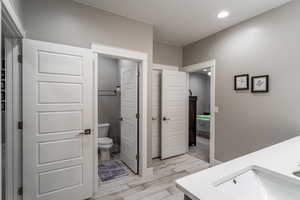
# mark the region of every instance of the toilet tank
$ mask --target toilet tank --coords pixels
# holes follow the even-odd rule
[[[108,137],[108,135],[110,124],[108,123],[102,123],[104,124],[99,124],[98,127],[98,136],[99,138]]]

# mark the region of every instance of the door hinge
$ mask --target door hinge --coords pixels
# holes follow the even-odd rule
[[[18,61],[21,65],[23,62],[23,57],[20,53],[20,55],[18,55]]]
[[[137,77],[140,77],[140,71],[137,71]]]
[[[18,195],[21,196],[23,195],[23,187],[19,187],[18,190]]]
[[[136,115],[137,120],[138,119],[140,118],[140,114],[138,112]]]
[[[23,130],[23,121],[19,121],[18,124],[18,128],[19,130]]]
[[[139,160],[139,155],[137,154],[136,156],[136,160]]]

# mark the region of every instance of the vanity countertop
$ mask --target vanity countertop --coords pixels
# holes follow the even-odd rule
[[[253,166],[258,166],[272,171],[286,176],[296,180],[300,182],[300,178],[293,175],[293,172],[300,170],[300,136],[289,140],[258,151],[233,160],[188,176],[180,179],[176,181],[177,187],[193,200],[224,200],[224,197],[222,193],[216,189],[215,184],[218,180],[236,173],[248,167]]]

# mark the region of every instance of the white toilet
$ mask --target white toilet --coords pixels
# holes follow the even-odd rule
[[[113,141],[112,139],[108,137],[108,134],[110,125],[109,123],[105,123],[103,124],[99,124],[98,127],[98,145],[100,149],[100,157],[101,161],[105,161],[110,160],[110,151],[113,145]]]

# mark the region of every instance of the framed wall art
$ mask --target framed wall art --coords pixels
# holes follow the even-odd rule
[[[265,93],[269,92],[269,75],[265,75],[261,76],[253,76],[251,79],[251,92],[256,93]]]
[[[236,75],[234,78],[234,88],[236,91],[243,90],[248,90],[249,88],[249,75],[247,74],[244,74],[240,75]]]

